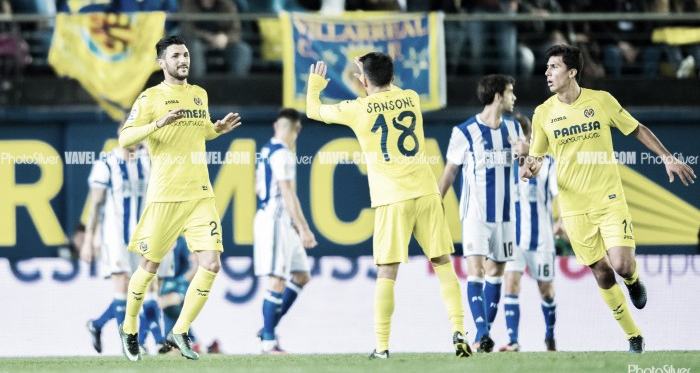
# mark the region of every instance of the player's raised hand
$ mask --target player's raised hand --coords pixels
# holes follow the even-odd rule
[[[180,108],[169,111],[164,117],[163,117],[156,122],[156,127],[161,128],[167,125],[171,124],[180,119],[184,117],[185,113],[184,109]]]
[[[360,58],[359,56],[355,58],[354,62],[358,68],[359,72],[360,73],[353,73],[354,77],[356,78],[364,85],[363,77],[364,78],[363,64],[360,60]]]
[[[313,233],[307,228],[308,229],[303,229],[299,232],[304,248],[309,249],[316,247],[318,243],[317,242]]]
[[[322,61],[317,61],[317,63],[315,64],[311,64],[310,69],[310,75],[314,74],[319,75],[323,78],[325,78],[327,70],[327,68],[326,64]],[[326,78],[326,81],[328,82],[331,80],[328,78]]]
[[[217,133],[221,134],[225,134],[230,132],[234,129],[242,125],[241,119],[239,113],[228,113],[223,119],[219,120],[214,124],[214,128]]]
[[[696,175],[691,167],[679,160],[675,157],[670,155],[666,157],[663,157],[667,174],[668,174],[670,183],[674,182],[674,174],[677,174],[683,184],[687,186],[690,184],[694,184],[694,180],[696,177]]]

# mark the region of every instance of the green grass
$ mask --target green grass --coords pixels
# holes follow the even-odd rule
[[[459,359],[448,354],[419,354],[401,353],[393,354],[388,361],[369,361],[366,355],[349,354],[337,355],[302,355],[280,356],[238,355],[205,355],[198,361],[189,361],[177,356],[147,356],[142,362],[132,363],[121,357],[57,357],[35,358],[0,358],[0,373],[32,372],[71,373],[95,372],[158,373],[194,372],[199,373],[227,373],[240,372],[253,373],[272,372],[276,373],[289,372],[307,373],[328,372],[336,373],[355,372],[441,373],[446,372],[475,373],[500,372],[515,372],[522,373],[533,372],[582,373],[601,372],[630,373],[629,364],[636,365],[641,369],[636,373],[672,373],[671,366],[678,373],[681,368],[691,368],[683,373],[700,373],[700,351],[659,351],[638,355],[619,352],[596,352],[574,353],[567,352],[547,353],[515,353],[479,354],[467,359]],[[647,369],[653,367],[661,369],[653,371]]]

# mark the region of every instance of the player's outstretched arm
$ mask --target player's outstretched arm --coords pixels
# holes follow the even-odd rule
[[[323,61],[319,61],[315,64],[311,64],[310,68],[307,89],[307,106],[306,111],[308,118],[316,120],[323,121],[320,114],[321,105],[320,94],[322,90],[326,87],[330,79],[325,78],[327,70],[327,67]]]
[[[633,132],[636,138],[646,146],[650,150],[662,157],[670,183],[674,181],[674,174],[678,176],[684,185],[694,184],[694,180],[696,175],[691,167],[679,160],[668,151],[650,129],[640,123],[639,123],[637,128]]]
[[[301,209],[298,198],[293,188],[291,181],[287,180],[280,180],[278,183],[282,197],[284,206],[287,208],[294,224],[298,231],[304,247],[308,249],[313,248],[318,245],[313,233],[310,229]]]
[[[148,137],[151,133],[184,117],[185,113],[182,107],[171,111],[155,122],[144,125],[136,126],[130,125],[128,121],[120,133],[119,138],[119,146],[125,148],[140,143]]]
[[[445,168],[439,180],[438,185],[442,198],[444,198],[446,194],[450,187],[452,187],[455,179],[459,170],[459,166],[455,164],[448,162],[445,166]]]

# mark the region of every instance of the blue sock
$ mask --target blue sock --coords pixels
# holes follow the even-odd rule
[[[470,309],[476,326],[477,332],[475,339],[477,343],[483,335],[488,333],[488,330],[486,318],[486,311],[484,306],[483,291],[483,285],[484,287],[483,278],[474,276],[469,276],[467,286],[467,296]]]
[[[148,335],[148,330],[149,332],[148,325],[149,321],[147,317],[144,309],[143,308],[139,315],[138,341],[139,345],[144,345],[146,338]]]
[[[282,295],[282,304],[280,312],[275,322],[275,328],[281,319],[288,311],[297,298],[302,289],[303,288],[293,281],[289,281],[286,286],[284,293]]]
[[[126,296],[125,294],[123,299],[115,299],[114,304],[114,317],[115,317],[118,324],[122,324],[124,322],[126,310]]]
[[[278,293],[279,292],[268,291],[264,301],[262,309],[264,325],[263,326],[262,340],[275,340],[275,325],[281,311],[282,301],[282,294]]]
[[[554,338],[554,328],[556,321],[556,302],[552,299],[546,298],[542,300],[542,306],[541,306],[544,317],[546,328],[545,339]]]
[[[161,327],[161,312],[156,300],[152,299],[145,302],[143,306],[146,317],[147,322],[146,327],[148,331],[150,331],[153,336],[156,343],[163,343],[165,339],[163,335],[163,331]]]
[[[114,318],[114,312],[115,304],[116,300],[113,300],[109,305],[102,315],[97,318],[98,319],[93,320],[93,324],[96,329],[100,330],[110,319]]]
[[[163,309],[164,333],[167,336],[172,329],[176,321],[179,316],[182,309],[182,304],[178,305],[172,305],[167,307]]]
[[[518,336],[520,315],[520,311],[518,295],[506,294],[504,301],[504,309],[507,331],[509,335],[510,339],[510,343],[518,343]]]
[[[491,324],[494,322],[497,313],[500,300],[503,277],[496,277],[486,276],[486,280],[484,290],[484,301],[487,310],[486,313],[488,323],[488,327],[490,331]]]

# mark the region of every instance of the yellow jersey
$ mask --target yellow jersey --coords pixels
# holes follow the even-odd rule
[[[533,131],[529,155],[537,157],[550,153],[554,156],[556,163],[560,205],[563,216],[572,216],[602,209],[618,201],[625,201],[617,163],[614,157],[612,139],[610,128],[615,127],[627,136],[638,127],[638,122],[607,92],[581,88],[581,95],[571,104],[562,103],[555,95],[536,108],[533,118]]]
[[[309,81],[307,96],[307,116],[318,121],[346,125],[354,131],[363,152],[363,158],[366,163],[372,208],[380,206],[439,193],[436,180],[425,152],[425,143],[419,97],[415,91],[400,89],[392,86],[392,90],[375,93],[366,97],[345,101],[332,105],[321,105],[320,93],[327,85],[325,79],[316,74],[311,74]]]
[[[144,91],[137,99],[123,129],[148,125],[160,119],[170,111],[179,108],[185,109],[185,116],[175,122],[156,130],[147,137],[147,144],[152,163],[152,167],[147,194],[147,202],[175,202],[214,197],[205,159],[205,140],[213,138],[217,136],[208,111],[208,97],[206,91],[195,85],[174,85],[162,82],[160,84]]]

